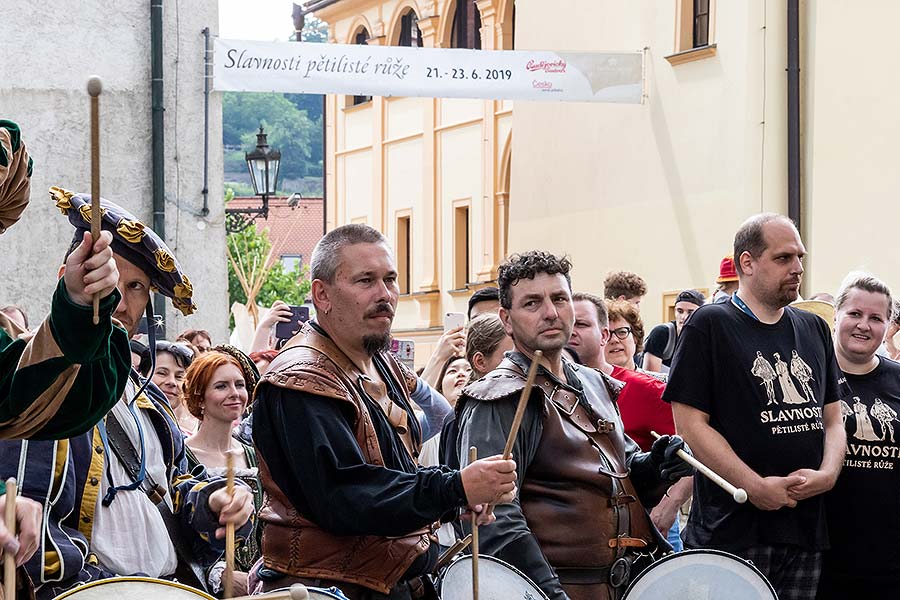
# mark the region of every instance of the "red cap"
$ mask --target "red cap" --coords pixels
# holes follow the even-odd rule
[[[733,255],[727,255],[721,260],[720,265],[719,277],[717,278],[716,283],[722,283],[738,281],[738,277],[733,259]]]

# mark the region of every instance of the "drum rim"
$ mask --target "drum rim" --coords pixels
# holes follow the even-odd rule
[[[725,551],[714,549],[691,549],[678,552],[673,552],[668,554],[654,562],[638,574],[629,584],[624,594],[625,600],[633,588],[653,567],[664,562],[683,556],[693,554],[708,554],[724,556],[735,559],[749,568],[758,575],[763,580],[775,599],[779,598],[776,591],[768,579],[753,563],[734,554]]]
[[[199,589],[188,586],[179,582],[156,578],[136,576],[117,576],[104,579],[93,581],[79,585],[62,593],[52,600],[62,600],[82,590],[92,587],[98,587],[103,584],[123,582],[148,582],[161,583],[187,591],[193,592],[206,600],[216,600],[216,598]]]
[[[534,587],[541,595],[542,600],[549,600],[548,596],[543,591],[537,584],[521,571],[514,566],[496,557],[488,555],[479,555],[479,561],[484,560],[497,563],[509,569],[533,585]],[[455,558],[449,563],[444,571],[437,580],[442,588],[445,575],[455,563],[472,558],[472,554],[464,554]]]

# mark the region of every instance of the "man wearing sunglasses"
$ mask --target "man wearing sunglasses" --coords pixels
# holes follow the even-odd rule
[[[498,368],[465,389],[457,405],[460,423],[456,446],[461,465],[467,463],[469,447],[476,446],[480,456],[502,452],[536,351],[544,353],[512,451],[519,467],[517,502],[495,507],[497,522],[480,533],[480,550],[512,564],[535,582],[551,600],[607,600],[620,599],[632,577],[670,547],[653,526],[645,509],[657,503],[670,484],[693,471],[674,452],[687,446],[678,436],[662,436],[646,454],[626,435],[614,403],[623,385],[598,371],[561,359],[573,331],[574,315],[568,260],[538,250],[512,256],[499,267],[500,317],[515,346]]]

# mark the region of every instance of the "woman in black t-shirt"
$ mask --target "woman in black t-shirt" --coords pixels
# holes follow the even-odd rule
[[[875,354],[883,341],[891,315],[892,300],[888,287],[876,278],[863,274],[850,274],[836,300],[835,350],[838,362],[852,390],[850,402],[842,401],[841,410],[847,432],[847,452],[842,471],[835,486],[826,496],[826,511],[831,549],[825,553],[818,600],[860,598],[872,600],[897,598],[900,588],[900,446],[900,364]]]

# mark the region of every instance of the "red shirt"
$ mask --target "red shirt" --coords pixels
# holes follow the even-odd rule
[[[671,405],[661,399],[666,386],[663,382],[653,377],[617,366],[613,366],[612,377],[626,384],[618,397],[618,404],[626,434],[632,438],[644,451],[649,451],[654,439],[650,433],[651,430],[663,435],[676,433]]]

